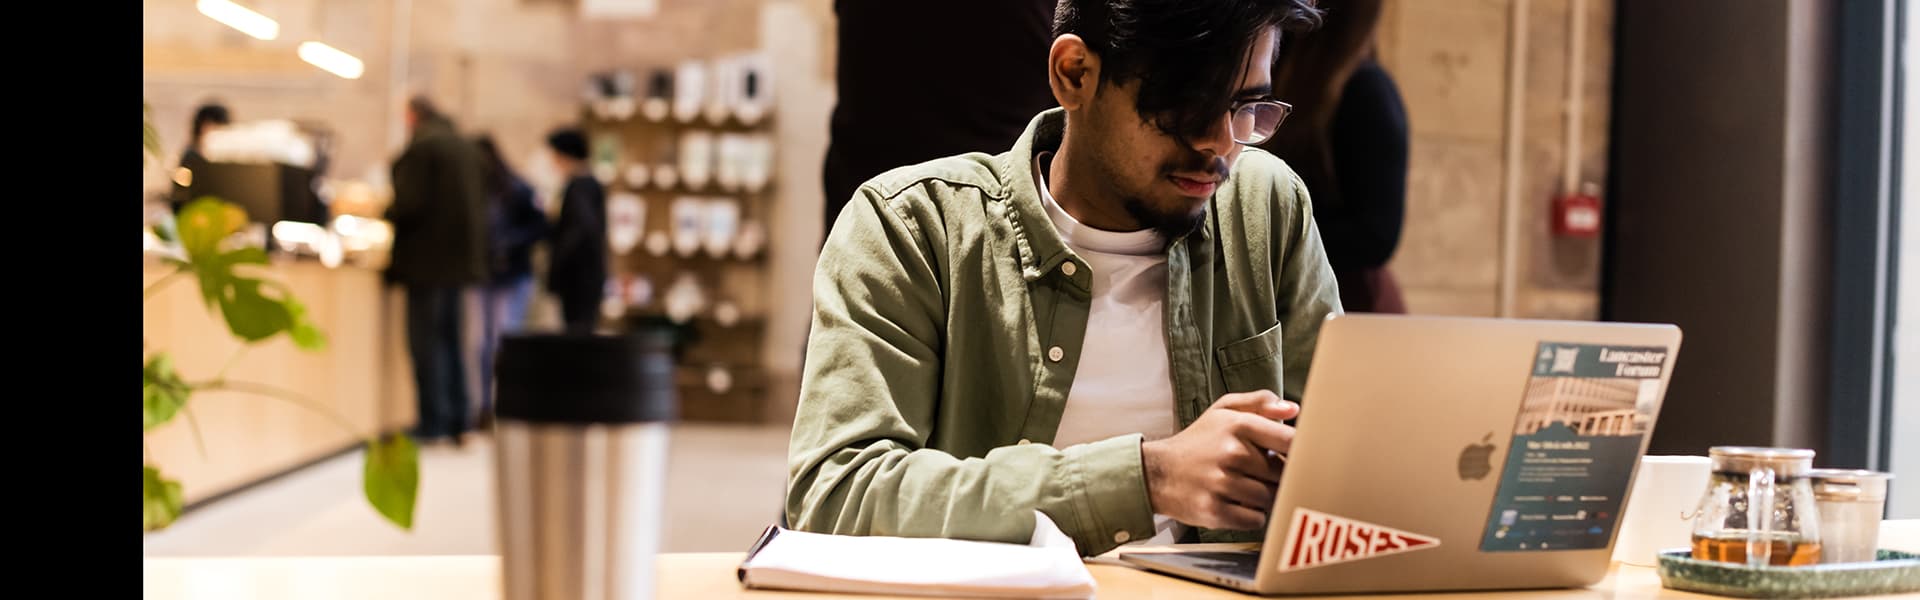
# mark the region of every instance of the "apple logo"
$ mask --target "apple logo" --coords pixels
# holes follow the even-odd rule
[[[1491,471],[1490,457],[1495,447],[1490,442],[1493,434],[1489,432],[1483,439],[1481,443],[1466,446],[1461,452],[1458,458],[1458,473],[1462,480],[1480,480],[1487,476]]]

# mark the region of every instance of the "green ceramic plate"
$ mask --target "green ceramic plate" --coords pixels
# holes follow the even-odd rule
[[[1756,567],[1693,559],[1687,549],[1662,551],[1658,556],[1658,572],[1663,586],[1672,589],[1743,598],[1819,598],[1876,595],[1920,591],[1920,554],[1881,549],[1875,562],[1828,564],[1800,567]]]

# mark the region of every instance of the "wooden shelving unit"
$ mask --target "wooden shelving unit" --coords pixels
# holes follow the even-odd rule
[[[719,123],[702,116],[688,123],[671,118],[652,120],[638,114],[625,119],[609,119],[584,108],[582,120],[596,164],[614,163],[614,177],[606,183],[610,200],[624,193],[638,194],[644,206],[642,241],[625,253],[615,248],[611,278],[626,287],[637,278],[646,281],[651,291],[645,298],[629,297],[624,314],[613,321],[628,328],[643,322],[674,322],[685,335],[675,379],[684,421],[759,422],[767,415],[768,397],[767,372],[762,361],[769,301],[769,264],[764,235],[758,251],[743,257],[730,250],[723,256],[710,255],[704,247],[687,256],[671,250],[657,254],[647,241],[657,235],[673,236],[673,203],[681,196],[731,200],[739,205],[738,231],[746,231],[749,223],[758,223],[763,234],[770,226],[771,204],[776,192],[770,172],[765,185],[757,189],[724,189],[711,174],[702,186],[689,186],[682,176],[666,187],[650,175],[642,186],[631,186],[627,174],[630,166],[643,165],[651,172],[664,163],[680,170],[681,135],[700,130],[711,134],[715,142],[712,173],[719,172],[718,139],[722,134],[748,134],[773,139],[772,115],[747,124],[731,116]],[[691,318],[673,320],[665,306],[671,288],[681,277],[692,277],[706,298]],[[737,318],[723,322],[715,309],[723,302],[733,304]]]

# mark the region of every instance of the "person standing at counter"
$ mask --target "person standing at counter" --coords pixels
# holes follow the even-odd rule
[[[587,138],[577,129],[567,128],[550,133],[547,142],[554,152],[556,167],[568,177],[562,196],[561,207],[550,236],[551,253],[547,288],[560,299],[565,329],[568,333],[583,334],[592,333],[597,325],[601,301],[605,294],[609,259],[606,226],[606,195],[603,185],[589,173]]]
[[[1271,96],[1271,67],[1283,33],[1302,31],[1319,22],[1314,0],[1060,0],[1044,74],[1060,107],[1043,111],[1001,155],[970,153],[896,169],[861,184],[829,234],[813,279],[814,314],[789,452],[785,516],[793,529],[834,534],[939,537],[1027,544],[1042,514],[1091,556],[1136,541],[1247,541],[1260,539],[1293,435],[1292,427],[1321,325],[1342,307],[1303,182],[1284,162],[1254,147],[1277,131],[1291,107]]]
[[[469,397],[461,340],[463,290],[487,280],[487,253],[485,165],[480,149],[457,133],[453,123],[422,96],[408,102],[405,117],[412,138],[392,167],[393,200],[385,215],[395,231],[387,279],[406,288],[407,333],[418,398],[418,422],[415,435],[426,443],[447,438],[459,445],[470,428]]]
[[[209,163],[202,152],[202,144],[207,133],[229,124],[231,120],[230,113],[227,107],[216,102],[209,102],[196,109],[191,125],[191,132],[188,143],[182,154],[174,180],[173,195],[170,202],[172,208],[176,213],[192,200],[188,196],[194,172],[204,172],[203,167]]]
[[[537,204],[532,187],[509,167],[491,136],[481,136],[476,142],[486,160],[490,248],[489,259],[490,278],[484,291],[484,337],[481,348],[481,419],[487,419],[492,409],[492,370],[493,358],[501,335],[522,328],[535,285],[532,264],[533,247],[547,236],[548,222],[545,214]]]

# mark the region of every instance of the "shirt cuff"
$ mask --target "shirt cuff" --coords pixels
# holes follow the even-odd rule
[[[1083,555],[1097,555],[1132,541],[1149,539],[1155,534],[1154,522],[1141,459],[1142,434],[1131,434],[1067,448],[1064,452],[1071,462],[1076,465],[1080,482],[1077,501],[1081,514],[1087,518],[1090,530],[1081,532],[1082,539],[1077,540]]]

